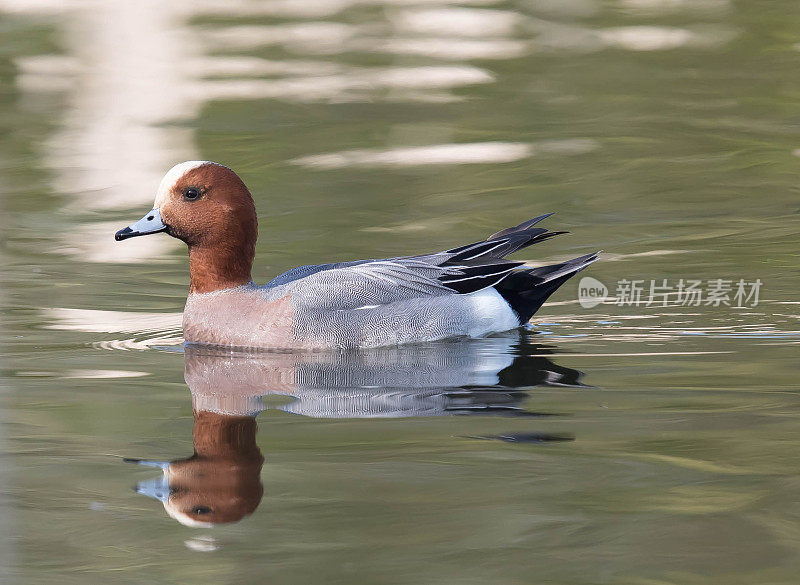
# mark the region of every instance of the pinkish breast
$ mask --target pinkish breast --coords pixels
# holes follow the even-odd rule
[[[297,348],[303,345],[296,340],[294,333],[295,313],[289,295],[272,301],[268,300],[256,289],[248,287],[239,287],[203,294],[189,294],[183,314],[183,329],[186,342],[223,346],[273,348],[278,349]]]

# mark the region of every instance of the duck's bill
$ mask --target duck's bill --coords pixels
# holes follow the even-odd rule
[[[169,485],[169,481],[167,475],[162,475],[162,476],[148,480],[142,481],[135,486],[134,490],[138,493],[163,502],[168,501],[171,493],[171,489]]]
[[[124,462],[150,467],[160,468],[164,473],[159,477],[137,483],[133,490],[138,493],[162,501],[167,501],[171,492],[167,475],[171,463],[167,461],[154,461],[129,458],[124,458]]]
[[[134,237],[163,232],[167,230],[167,227],[162,220],[159,209],[155,208],[146,214],[143,218],[127,227],[116,232],[115,236],[115,240],[119,241]]]

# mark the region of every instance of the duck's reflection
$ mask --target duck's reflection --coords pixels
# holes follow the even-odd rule
[[[263,492],[260,473],[264,459],[255,441],[257,426],[254,416],[240,416],[209,411],[195,411],[193,432],[194,454],[188,458],[164,462],[137,461],[141,464],[161,467],[164,473],[161,477],[138,483],[136,492],[161,500],[167,513],[173,518],[188,526],[205,527],[217,524],[235,522],[252,513],[259,505]]]
[[[136,492],[161,500],[169,516],[188,526],[207,526],[238,521],[255,510],[264,492],[259,476],[264,459],[256,443],[256,416],[267,407],[289,413],[320,418],[362,418],[440,416],[456,414],[490,414],[512,416],[545,416],[525,409],[526,388],[539,385],[582,386],[580,371],[558,366],[545,357],[549,349],[529,343],[524,335],[518,336],[342,353],[231,353],[187,346],[185,354],[185,379],[191,391],[194,414],[194,455],[169,462],[128,460],[163,469],[163,476],[137,484]],[[289,399],[277,406],[264,407],[263,396],[280,395]]]

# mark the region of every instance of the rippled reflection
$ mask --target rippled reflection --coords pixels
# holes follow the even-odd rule
[[[264,459],[256,442],[256,415],[268,408],[315,418],[390,418],[480,414],[525,417],[549,416],[525,409],[526,388],[539,385],[581,387],[582,372],[557,365],[543,355],[550,350],[530,343],[524,333],[489,339],[351,352],[301,353],[241,353],[192,347],[186,348],[184,377],[191,393],[194,416],[193,438],[194,453],[191,457],[162,462],[133,459],[127,461],[163,469],[163,476],[138,483],[136,492],[160,500],[169,516],[188,526],[203,527],[239,521],[257,508],[264,490],[259,477]],[[531,433],[469,437],[513,442],[540,442],[567,440],[571,437]],[[288,402],[267,408],[261,398],[270,395],[287,396]]]
[[[136,492],[161,500],[168,515],[185,525],[196,527],[207,527],[217,524],[235,522],[252,513],[260,503],[263,492],[260,473],[264,459],[255,441],[257,428],[254,416],[225,414],[211,411],[195,411],[193,433],[194,454],[190,457],[167,462],[135,461],[140,464],[161,467],[164,474],[160,477],[141,482],[136,487]]]

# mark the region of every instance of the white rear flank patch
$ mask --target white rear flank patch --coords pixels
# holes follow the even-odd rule
[[[211,161],[186,161],[173,166],[165,175],[162,179],[158,188],[153,207],[158,210],[167,199],[171,191],[182,177],[189,171],[207,164],[218,164]]]
[[[517,327],[521,324],[516,314],[505,300],[495,289],[490,287],[464,296],[468,297],[473,314],[468,332],[469,336],[479,337],[489,333],[509,330]]]

